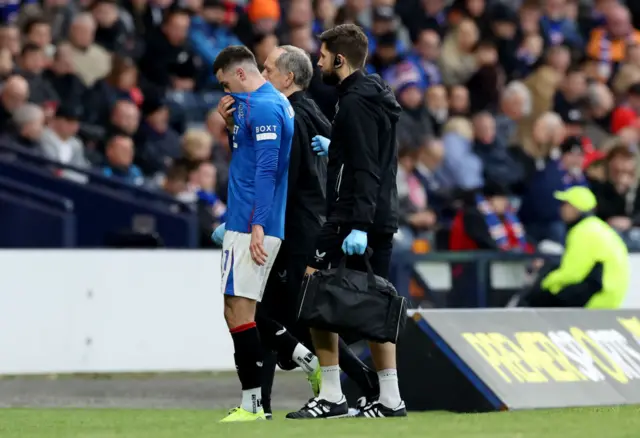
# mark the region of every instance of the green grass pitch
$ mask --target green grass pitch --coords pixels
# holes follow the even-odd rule
[[[404,419],[356,419],[293,421],[284,419],[284,413],[278,412],[274,421],[237,424],[221,424],[217,421],[225,415],[223,411],[153,410],[73,409],[0,409],[0,438],[253,438],[388,438],[560,438],[640,438],[640,406],[529,411],[483,414],[413,413]]]

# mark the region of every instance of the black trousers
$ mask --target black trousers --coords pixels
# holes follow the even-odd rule
[[[308,255],[293,252],[291,246],[284,241],[279,252],[267,282],[262,302],[258,304],[256,319],[257,325],[263,340],[274,339],[263,331],[266,330],[274,331],[284,327],[301,343],[314,353],[314,350],[310,334],[309,327],[297,322],[297,306],[300,293],[300,288],[308,265],[310,261]],[[376,372],[366,365],[355,355],[346,342],[341,339],[339,346],[340,367],[360,388],[366,397],[376,397],[379,393],[379,385]],[[262,370],[262,402],[265,412],[271,412],[271,394],[273,385],[275,369],[277,364],[283,369],[288,370],[294,369],[297,365],[293,362],[290,351],[278,351],[278,345],[265,345],[265,357]],[[388,274],[388,260],[385,266]]]
[[[603,265],[597,262],[585,279],[579,283],[567,286],[561,290],[557,294],[553,294],[546,290],[542,289],[541,282],[547,274],[559,267],[559,263],[551,263],[547,262],[541,270],[535,282],[528,292],[525,293],[519,304],[519,307],[552,308],[560,308],[564,307],[571,308],[576,308],[584,307],[595,294],[602,290],[603,284],[602,278],[603,274]]]

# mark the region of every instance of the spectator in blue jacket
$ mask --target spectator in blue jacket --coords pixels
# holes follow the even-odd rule
[[[441,167],[437,170],[435,175],[442,184],[442,188],[447,191],[452,192],[458,190],[468,191],[478,189],[484,185],[482,161],[473,152],[473,127],[468,119],[461,117],[452,117],[443,128],[444,158]]]
[[[481,159],[483,166],[485,179],[493,181],[499,181],[511,190],[516,184],[520,183],[523,177],[523,170],[514,160],[508,152],[506,143],[500,138],[496,136],[496,121],[492,114],[488,112],[480,112],[473,117],[474,133],[475,140],[474,145],[474,153]]]
[[[132,138],[124,135],[114,135],[107,141],[105,154],[107,159],[102,169],[103,175],[112,178],[118,179],[133,185],[139,186],[144,183],[144,178],[142,172],[137,166],[133,164],[134,150],[134,146]]]
[[[232,33],[230,29],[224,26],[225,8],[224,4],[222,0],[204,0],[201,15],[192,18],[189,34],[189,40],[194,50],[202,59],[205,65],[211,68],[215,59],[221,50],[226,47],[232,45],[241,45],[240,40]],[[212,83],[216,83],[215,75],[209,69],[209,79]]]
[[[540,27],[541,35],[545,38],[547,45],[553,46],[560,45],[565,45],[575,49],[579,49],[583,47],[584,41],[579,31],[576,21],[567,16],[567,0],[544,0],[543,15],[540,22]]]
[[[413,50],[407,55],[407,59],[411,62],[419,69],[422,76],[423,86],[425,89],[434,85],[439,85],[442,81],[440,70],[437,63],[440,55],[440,35],[435,31],[431,29],[422,29],[415,40]]]
[[[587,181],[582,171],[582,166],[584,158],[582,139],[578,137],[568,137],[558,149],[554,149],[548,157],[543,162],[539,160],[534,171],[526,184],[522,198],[522,205],[519,216],[526,229],[529,236],[536,241],[549,240],[564,244],[566,228],[560,217],[560,202],[552,195],[557,191],[563,191],[575,186],[587,186]],[[538,123],[534,129],[545,128]]]

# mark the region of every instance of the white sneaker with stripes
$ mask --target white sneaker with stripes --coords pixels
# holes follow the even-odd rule
[[[404,401],[403,401],[395,408],[389,408],[385,406],[378,401],[376,401],[369,404],[360,410],[358,417],[361,418],[376,418],[399,417],[406,417],[407,413]]]
[[[341,401],[333,403],[323,399],[313,398],[298,411],[287,414],[286,419],[321,419],[344,418],[349,416],[349,410],[346,399],[343,394]]]

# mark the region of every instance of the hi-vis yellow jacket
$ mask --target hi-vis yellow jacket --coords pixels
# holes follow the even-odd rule
[[[628,251],[626,245],[613,228],[599,218],[591,216],[583,219],[571,228],[566,238],[566,249],[559,268],[549,273],[541,285],[552,293],[558,293],[564,287],[582,282],[598,262],[603,264],[603,288],[591,298],[585,307],[593,309],[612,309],[619,308],[623,302],[629,288],[630,274]]]

